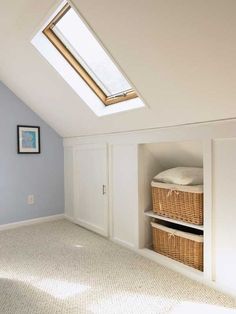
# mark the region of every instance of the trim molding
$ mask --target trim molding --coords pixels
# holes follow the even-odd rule
[[[25,226],[36,224],[40,223],[45,222],[53,221],[63,219],[65,218],[65,215],[63,214],[58,214],[54,215],[42,217],[31,219],[26,220],[12,223],[4,224],[0,225],[0,231],[6,230],[13,229]]]
[[[231,120],[225,120],[206,123],[190,124],[168,127],[140,130],[125,132],[121,132],[106,134],[101,134],[85,136],[69,137],[63,139],[63,143],[64,147],[68,147],[75,146],[83,144],[104,143],[113,144],[133,144],[156,143],[165,142],[188,141],[204,141],[221,138],[231,138],[236,136],[236,118]]]
[[[69,220],[69,221],[78,225],[90,231],[94,232],[107,238],[108,236],[107,231],[92,224],[86,222],[82,220],[70,217],[71,216],[64,215],[65,219]]]
[[[181,128],[186,127],[191,127],[208,126],[231,122],[236,124],[236,117],[231,117],[233,118],[226,118],[211,120],[193,122],[162,126],[150,127],[148,128],[134,129],[122,131],[115,131],[111,132],[83,134],[79,135],[67,136],[63,137],[63,139],[66,143],[67,140],[76,139],[85,139],[109,136],[121,136],[133,134],[141,134],[146,132],[163,131],[161,130],[167,131],[171,129]]]
[[[121,246],[136,252],[136,249],[134,245],[133,244],[126,241],[124,241],[116,237],[114,238],[110,238],[109,240]]]

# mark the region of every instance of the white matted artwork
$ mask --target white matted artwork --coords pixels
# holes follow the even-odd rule
[[[18,125],[17,128],[17,135],[18,153],[21,154],[40,154],[40,127],[36,126],[30,126]]]

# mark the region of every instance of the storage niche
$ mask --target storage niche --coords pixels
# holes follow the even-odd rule
[[[202,262],[203,258],[204,242],[203,238],[204,226],[186,222],[161,216],[153,212],[152,199],[152,193],[151,182],[154,176],[160,172],[175,167],[203,167],[203,145],[201,141],[182,141],[180,142],[170,142],[139,144],[139,182],[140,222],[139,220],[140,233],[139,244],[141,249],[145,248],[154,252],[158,255],[161,254],[169,258],[175,264],[177,260],[189,266],[202,271],[204,267]],[[174,247],[164,247],[163,244],[165,241],[170,243]],[[182,246],[188,246],[189,249],[184,251]],[[176,244],[180,246],[176,251]],[[175,236],[176,243],[172,241]],[[173,238],[168,240],[171,236]]]

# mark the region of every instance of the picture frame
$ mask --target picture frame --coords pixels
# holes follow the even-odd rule
[[[40,128],[39,126],[21,125],[17,125],[17,150],[18,154],[39,154],[41,153],[40,142]]]

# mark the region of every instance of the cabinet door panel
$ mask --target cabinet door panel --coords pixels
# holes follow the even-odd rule
[[[105,145],[95,145],[83,145],[77,146],[74,150],[74,213],[76,221],[81,225],[89,229],[106,236],[108,235],[108,213],[107,191],[107,150]]]
[[[112,166],[112,204],[113,212],[112,210],[113,234],[112,236],[114,240],[123,244],[129,247],[137,247],[138,239],[138,168],[137,149],[137,145],[114,145],[112,151],[113,151]]]
[[[214,141],[214,153],[213,172],[214,176],[213,180],[213,201],[215,213],[215,279],[217,284],[231,290],[231,292],[236,293],[236,284],[235,280],[236,276],[236,226],[235,227],[236,216],[236,139],[222,139]]]

